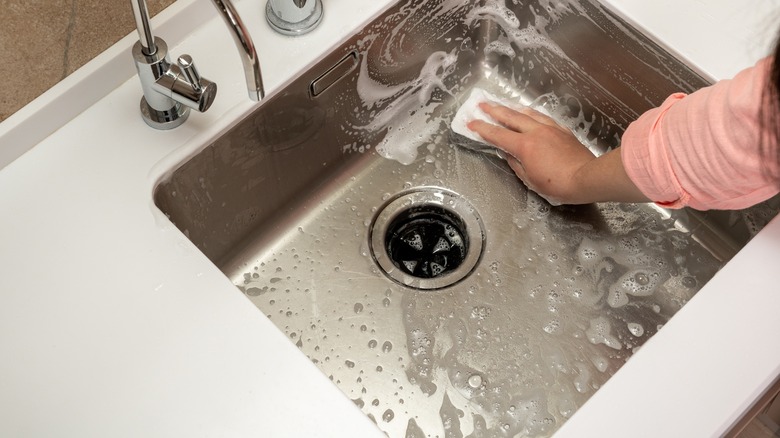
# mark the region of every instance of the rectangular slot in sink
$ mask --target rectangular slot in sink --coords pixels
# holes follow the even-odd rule
[[[155,191],[155,203],[305,354],[392,437],[444,435],[445,427],[476,436],[549,436],[728,261],[777,211],[777,200],[740,212],[665,211],[653,205],[604,204],[554,208],[524,187],[502,160],[459,149],[450,142],[448,124],[455,110],[475,86],[550,112],[598,152],[618,146],[621,133],[631,121],[675,91],[692,91],[708,83],[594,1],[488,1],[480,2],[410,0],[399,3],[332,52],[162,181]],[[474,269],[453,285],[422,291],[385,274],[371,239],[382,211],[398,199],[419,192],[430,193],[445,211],[473,210],[484,236],[470,241],[485,246]],[[353,55],[359,68],[351,68],[313,99],[308,86]]]

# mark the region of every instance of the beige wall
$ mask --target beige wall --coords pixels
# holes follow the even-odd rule
[[[5,119],[117,41],[135,29],[130,0],[0,0],[0,92],[0,121]],[[146,0],[151,13],[156,14],[175,0]]]

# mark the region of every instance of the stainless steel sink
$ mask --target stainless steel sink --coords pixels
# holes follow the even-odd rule
[[[155,188],[155,204],[233,281],[235,285],[391,437],[455,436],[549,436],[714,275],[777,210],[777,200],[742,212],[665,211],[653,205],[606,204],[553,207],[525,188],[499,158],[459,148],[448,131],[449,120],[473,87],[479,87],[549,112],[598,152],[615,146],[628,123],[675,91],[691,91],[708,84],[700,77],[594,1],[495,0],[411,0],[398,3],[258,107],[256,111],[180,166]]]

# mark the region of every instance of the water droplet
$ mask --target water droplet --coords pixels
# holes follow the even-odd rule
[[[363,307],[362,303],[356,303],[354,306],[354,311],[357,315],[358,314],[362,312],[364,307]]]
[[[469,377],[468,382],[469,386],[475,389],[477,389],[482,385],[483,381],[483,379],[481,375],[477,374],[474,374]]]
[[[633,336],[637,337],[641,337],[644,333],[644,329],[642,325],[637,323],[628,323],[627,325],[629,330]]]
[[[392,350],[393,346],[391,342],[389,341],[385,341],[382,346],[382,350],[383,352],[388,353]]]
[[[255,287],[250,287],[245,290],[246,295],[251,296],[257,296],[263,294],[267,289],[267,287],[262,289]]]
[[[650,280],[646,273],[640,272],[638,272],[635,276],[634,278],[637,284],[642,285],[644,285],[643,286],[648,284]]]
[[[683,286],[687,287],[688,288],[694,288],[697,286],[697,282],[695,278],[690,276],[684,276],[681,281]]]
[[[559,321],[555,320],[550,320],[543,328],[543,330],[547,333],[551,334],[556,332],[560,326],[560,325]]]

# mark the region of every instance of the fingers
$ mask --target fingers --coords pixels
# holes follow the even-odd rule
[[[522,133],[532,130],[539,122],[529,115],[522,113],[501,105],[494,105],[484,102],[479,104],[480,109],[502,125],[512,130]]]
[[[515,110],[501,105],[495,105],[485,102],[479,105],[482,110],[503,125],[520,132],[527,132],[540,124],[560,128],[561,127],[555,120],[548,116],[529,107],[526,107],[519,110]]]
[[[528,174],[522,163],[517,157],[521,154],[524,144],[522,135],[514,131],[481,121],[472,121],[468,127],[479,134],[485,140],[507,153],[505,158],[510,167],[522,182],[529,186]]]
[[[528,175],[526,170],[522,163],[515,157],[510,155],[511,156],[507,156],[506,160],[511,169],[515,172],[519,179],[528,185]]]
[[[523,146],[524,140],[521,134],[513,130],[492,124],[479,120],[475,120],[468,123],[467,128],[480,135],[484,140],[514,156],[518,154]]]
[[[524,147],[527,142],[523,134],[529,134],[542,124],[535,119],[542,114],[522,113],[501,105],[494,105],[487,103],[481,103],[479,108],[500,124],[497,125],[480,120],[475,120],[468,123],[467,127],[481,136],[484,140],[516,157],[522,156]]]
[[[526,115],[535,121],[541,124],[558,128],[562,127],[552,118],[544,114],[529,107],[526,107],[519,111],[522,114]]]
[[[517,157],[520,153],[523,146],[523,140],[522,135],[514,131],[479,120],[475,120],[468,124],[468,128],[477,133],[485,140],[507,153],[506,160],[510,167],[515,173],[519,179],[527,184],[528,176],[526,169]]]

